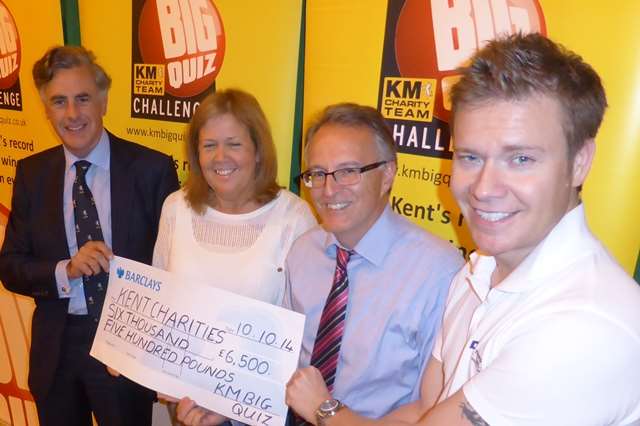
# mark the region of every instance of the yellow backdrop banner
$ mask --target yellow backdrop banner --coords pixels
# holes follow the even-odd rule
[[[2,241],[7,221],[17,160],[56,145],[58,141],[52,128],[46,119],[39,95],[33,83],[31,72],[34,63],[50,46],[63,43],[59,0],[43,0],[36,2],[20,0],[0,0],[0,241]],[[0,424],[25,425],[33,426],[38,424],[37,413],[27,384],[31,320],[33,305],[32,299],[10,293],[0,286]]]
[[[105,126],[119,136],[140,143],[173,156],[181,181],[186,177],[188,167],[184,154],[184,133],[186,125],[200,100],[215,89],[240,88],[253,94],[261,104],[271,125],[278,152],[279,182],[286,185],[289,176],[292,140],[295,92],[301,18],[301,5],[299,1],[285,0],[246,3],[233,0],[196,0],[182,1],[114,0],[106,2],[79,2],[82,44],[94,51],[113,79]]]
[[[450,106],[447,101],[448,88],[457,80],[456,69],[472,52],[497,33],[519,31],[539,31],[582,55],[603,78],[610,106],[597,139],[596,160],[583,192],[589,222],[594,232],[607,246],[628,272],[632,274],[640,242],[640,227],[635,223],[640,215],[640,171],[635,165],[640,159],[640,64],[634,53],[640,44],[640,27],[636,26],[635,17],[640,16],[640,3],[633,0],[619,1],[614,4],[591,0],[430,0],[354,0],[347,2],[336,0],[307,0],[307,12],[304,122],[328,104],[344,101],[357,102],[377,107],[385,117],[392,130],[400,153],[396,181],[391,196],[391,204],[394,210],[434,233],[454,243],[466,255],[475,248],[462,217],[449,191],[452,149],[449,127]]]

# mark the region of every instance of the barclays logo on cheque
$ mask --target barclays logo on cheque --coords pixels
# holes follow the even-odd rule
[[[118,267],[116,271],[118,278],[134,283],[153,290],[159,292],[161,288],[162,282],[158,280],[155,280],[142,274],[123,269],[122,267]]]

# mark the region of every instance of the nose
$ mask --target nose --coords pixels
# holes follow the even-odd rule
[[[326,176],[325,179],[324,186],[322,187],[323,195],[327,196],[331,196],[340,189],[340,186],[336,181],[333,175],[329,176]]]
[[[75,119],[78,115],[78,108],[75,102],[68,102],[67,105],[65,112],[66,117],[71,119]]]
[[[494,198],[498,198],[504,195],[504,189],[503,178],[500,171],[492,161],[487,161],[478,172],[471,186],[471,190],[474,197],[479,200],[484,200]]]
[[[225,150],[224,146],[218,145],[215,149],[213,153],[213,160],[216,161],[220,161],[224,160],[225,156]]]

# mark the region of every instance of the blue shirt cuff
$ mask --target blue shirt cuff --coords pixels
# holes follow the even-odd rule
[[[81,278],[69,280],[66,271],[67,264],[70,262],[70,258],[66,260],[61,260],[56,264],[55,273],[56,284],[58,292],[59,298],[69,298],[74,296],[75,290],[82,282]]]

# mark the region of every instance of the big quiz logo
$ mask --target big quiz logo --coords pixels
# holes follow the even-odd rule
[[[452,155],[449,125],[451,107],[448,98],[449,89],[459,78],[456,71],[474,52],[488,41],[501,34],[537,32],[546,33],[545,21],[538,0],[392,0],[388,3],[387,18],[379,94],[379,109],[391,125],[399,152],[450,159]]]
[[[21,45],[16,23],[7,6],[0,0],[0,108],[16,110],[22,110],[22,105],[21,94],[19,84],[19,75],[21,59]]]
[[[132,88],[132,116],[136,117],[188,122],[199,103],[209,90],[214,88],[215,79],[221,69],[225,50],[225,36],[221,18],[214,4],[209,0],[149,0],[133,2],[134,25],[132,39],[133,47]]]

